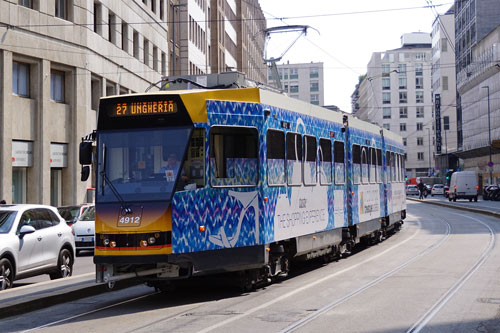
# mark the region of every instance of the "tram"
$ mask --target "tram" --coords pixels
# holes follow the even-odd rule
[[[237,272],[243,286],[249,287],[287,274],[293,261],[310,259],[322,256],[330,258],[346,253],[361,241],[380,241],[388,232],[400,229],[406,214],[404,171],[404,149],[402,138],[391,132],[346,114],[306,103],[258,86],[245,88],[228,85],[214,89],[203,87],[192,77],[173,81],[185,83],[189,89],[176,90],[172,81],[169,90],[101,98],[96,131],[80,144],[80,162],[84,165],[90,164],[93,144],[93,170],[96,183],[95,256],[96,282],[112,285],[121,279],[138,278],[155,288],[164,289],[172,280],[224,272]]]

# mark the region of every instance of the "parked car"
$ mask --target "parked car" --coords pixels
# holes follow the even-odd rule
[[[76,254],[83,250],[94,250],[95,240],[95,205],[90,205],[88,208],[72,226],[73,229],[76,247]]]
[[[477,177],[475,171],[462,171],[460,172],[454,172],[451,177],[450,184],[450,192],[448,197],[449,201],[455,201],[460,198],[469,199],[469,202],[473,200],[477,202],[478,196],[478,192]]]
[[[73,266],[75,255],[75,243],[71,228],[59,214],[55,207],[43,205],[24,205],[0,205],[0,290],[11,288],[15,280],[43,274],[49,274],[51,279],[68,277],[72,275]]]
[[[444,195],[444,185],[442,184],[434,184],[431,190],[431,196],[438,195]]]
[[[490,184],[483,187],[483,200],[497,200],[500,198],[499,194],[500,190],[500,186],[497,184]]]
[[[425,195],[431,194],[432,188],[430,185],[426,184],[425,185],[426,191]]]
[[[77,221],[78,219],[90,206],[89,204],[84,204],[80,205],[66,206],[59,207],[57,208],[60,215],[65,219],[67,224],[71,225]]]
[[[419,191],[416,185],[408,185],[406,189],[406,193],[407,197],[409,195],[419,195]]]

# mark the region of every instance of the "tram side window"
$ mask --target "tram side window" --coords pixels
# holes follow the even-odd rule
[[[335,175],[335,184],[339,185],[344,184],[345,184],[345,168],[344,147],[344,143],[339,141],[335,141],[334,144],[334,161],[335,171],[334,169]]]
[[[390,152],[386,152],[386,183],[391,183],[391,156]]]
[[[377,183],[381,183],[382,181],[383,168],[382,153],[381,149],[376,149],[377,167],[376,166],[377,171],[376,175],[377,179],[376,178]]]
[[[405,164],[404,155],[399,156],[401,157],[401,169],[402,181],[406,181],[405,168]]]
[[[267,135],[267,169],[268,185],[273,186],[279,186],[285,184],[285,135],[283,131],[272,130],[268,130]]]
[[[239,186],[253,186],[257,185],[258,179],[258,132],[255,128],[241,127],[213,127],[210,131],[210,161],[211,185],[215,187],[222,186],[236,187]]]
[[[396,159],[396,168],[397,178],[397,182],[400,182],[401,180],[401,176],[400,159],[400,155],[398,154],[395,155]]]
[[[301,185],[302,181],[302,139],[300,134],[290,132],[286,134],[286,147],[287,169],[287,177],[288,185]]]
[[[376,153],[375,148],[369,148],[369,158],[370,166],[369,179],[370,183],[375,183],[376,181],[376,171],[377,173],[376,166],[377,163],[376,158]]]
[[[304,177],[304,185],[315,185],[317,182],[316,157],[317,150],[316,143],[316,138],[311,136],[304,136],[304,152],[305,158],[303,167]]]
[[[332,184],[332,149],[331,140],[327,139],[320,139],[320,149],[319,153],[320,165],[320,185],[328,185]]]
[[[396,182],[397,180],[396,178],[395,157],[394,153],[392,151],[391,156],[391,178],[392,182]]]
[[[363,184],[367,184],[369,181],[369,171],[368,152],[368,148],[366,147],[361,147],[361,180]]]
[[[205,187],[205,128],[195,128],[191,138],[186,160],[184,163],[184,169],[187,177],[189,181],[196,183],[196,187]]]
[[[356,184],[360,184],[361,164],[361,150],[359,145],[353,145],[352,148],[353,170],[352,168],[353,176],[353,183]]]

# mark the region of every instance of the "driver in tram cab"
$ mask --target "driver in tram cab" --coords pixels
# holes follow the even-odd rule
[[[170,153],[167,160],[167,164],[160,169],[160,173],[165,175],[166,182],[171,182],[175,181],[175,177],[180,167],[181,169],[181,164],[178,158],[176,153]],[[185,172],[184,167],[181,170],[181,176],[177,183],[176,191],[182,191],[187,184],[189,180]]]

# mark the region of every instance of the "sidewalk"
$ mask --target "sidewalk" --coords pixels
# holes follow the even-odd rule
[[[457,206],[456,203],[452,202],[433,201],[426,199],[419,199],[415,198],[407,197],[407,200],[419,202],[423,202],[427,204],[430,204],[460,210],[487,215],[496,217],[500,218],[500,212],[497,212],[489,210],[482,208],[474,208],[462,206]]]

